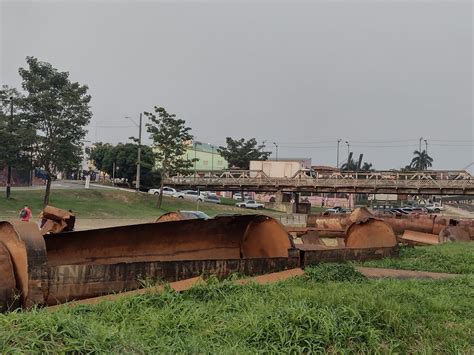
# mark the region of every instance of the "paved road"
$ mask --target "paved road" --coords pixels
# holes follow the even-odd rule
[[[52,182],[51,189],[78,189],[85,188],[85,181],[67,180],[57,180]],[[102,185],[95,183],[91,183],[90,186],[91,189],[112,189],[130,192],[136,192],[132,189],[128,189],[112,186]],[[22,191],[37,190],[41,190],[45,189],[45,185],[34,185],[36,186],[20,187],[12,187],[12,191]]]

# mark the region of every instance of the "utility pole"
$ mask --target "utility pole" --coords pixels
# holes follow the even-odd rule
[[[345,141],[345,142],[347,145],[347,152],[348,156],[347,161],[347,166],[349,166],[349,161],[350,149],[350,145],[348,141]]]
[[[343,139],[338,139],[337,142],[337,166],[335,167],[339,168],[339,147],[342,140]]]
[[[136,176],[136,190],[138,193],[140,186],[140,176],[141,156],[141,142],[142,122],[142,113],[140,113],[139,120],[139,124],[137,125],[135,121],[131,118],[127,116],[125,118],[129,119],[136,126],[139,128],[138,147],[137,167]]]
[[[116,163],[114,160],[113,165],[112,180],[112,185],[115,186],[115,175],[116,167]]]
[[[276,153],[275,158],[276,156],[275,160],[278,161],[278,146],[276,142],[273,142],[274,146],[275,144],[276,149]]]
[[[194,147],[194,172],[196,176],[196,169],[197,159],[196,148],[197,142],[195,142],[193,143]]]
[[[139,129],[138,148],[138,155],[136,179],[136,190],[138,193],[140,188],[141,168],[141,147],[142,127],[142,113],[140,113],[139,120]]]
[[[425,149],[427,156],[428,154],[428,140],[426,139],[424,140],[425,144]]]
[[[211,157],[212,161],[211,159],[211,170],[213,173],[214,169],[214,147],[213,145],[209,143],[209,145],[211,145],[212,154]]]
[[[11,192],[11,181],[12,169],[11,165],[12,161],[12,158],[9,153],[8,159],[9,159],[7,170],[7,179],[6,194],[6,198],[10,200]],[[9,130],[11,137],[13,133],[13,97],[10,97],[10,115]]]

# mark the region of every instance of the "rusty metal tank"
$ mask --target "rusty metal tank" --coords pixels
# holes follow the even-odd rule
[[[188,220],[163,223],[153,223],[43,235],[34,223],[0,223],[0,266],[2,282],[0,295],[4,304],[11,303],[12,274],[15,280],[13,291],[19,293],[22,307],[28,307],[34,304],[52,305],[75,299],[87,298],[109,293],[135,289],[140,286],[140,279],[175,281],[205,274],[214,274],[222,278],[234,272],[250,275],[260,274],[297,267],[299,263],[299,256],[287,233],[278,221],[266,216],[248,215],[223,217],[207,220]]]

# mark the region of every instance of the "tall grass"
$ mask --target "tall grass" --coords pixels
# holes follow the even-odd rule
[[[38,310],[0,315],[0,352],[118,352],[122,353],[179,352],[244,353],[269,352],[287,352],[372,353],[377,352],[472,353],[474,347],[472,334],[474,314],[472,303],[474,280],[473,275],[456,279],[436,281],[363,280],[356,276],[360,282],[352,282],[354,275],[346,266],[339,268],[337,279],[344,280],[343,273],[348,281],[330,281],[334,276],[321,276],[328,270],[315,268],[305,276],[271,285],[262,286],[254,284],[238,286],[227,281],[219,282],[212,280],[207,285],[200,285],[180,294],[169,291],[159,295],[153,294],[127,298],[114,302],[105,302],[95,306],[63,307],[53,312]]]
[[[380,260],[373,260],[360,263],[362,266],[392,268],[426,271],[467,274],[474,274],[474,242],[459,243],[447,243],[433,246],[419,247],[405,247],[400,250],[400,257],[387,258]]]

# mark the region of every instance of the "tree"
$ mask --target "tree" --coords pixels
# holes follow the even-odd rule
[[[0,90],[0,143],[0,168],[2,169],[6,164],[7,168],[6,199],[10,198],[10,190],[12,175],[12,166],[18,169],[27,168],[31,168],[31,146],[36,133],[32,126],[25,118],[21,111],[22,97],[20,93],[14,88],[10,88],[4,85]]]
[[[91,96],[87,94],[88,86],[69,81],[69,72],[60,72],[48,63],[39,61],[33,57],[26,57],[28,68],[20,68],[19,73],[22,78],[22,86],[28,95],[24,98],[24,112],[38,133],[35,143],[34,154],[36,165],[46,171],[46,188],[44,198],[44,205],[48,204],[50,195],[51,181],[53,173],[77,167],[81,163],[82,153],[82,141],[86,134],[85,126],[89,123],[92,115],[89,104]]]
[[[425,170],[432,166],[433,158],[431,158],[425,150],[421,151],[416,150],[413,152],[414,156],[410,164],[411,169],[420,171]]]
[[[170,174],[178,173],[188,171],[192,166],[194,160],[189,161],[185,157],[185,153],[188,145],[193,138],[192,134],[190,133],[191,129],[185,125],[185,120],[176,118],[176,114],[170,114],[162,107],[154,106],[154,112],[146,112],[144,113],[151,122],[146,124],[147,130],[150,134],[153,141],[155,151],[161,174],[160,193],[157,200],[157,208],[161,207],[163,191],[163,181]]]
[[[373,164],[371,163],[365,162],[364,161],[362,165],[362,153],[360,156],[359,161],[354,160],[352,157],[352,151],[349,157],[349,161],[341,165],[341,170],[354,171],[368,171],[372,170],[373,166]]]
[[[128,185],[131,186],[132,181],[136,179],[136,162],[138,145],[130,143],[124,144],[120,143],[115,146],[108,143],[97,143],[90,149],[89,157],[93,162],[97,169],[117,178],[126,180]],[[155,163],[155,155],[150,147],[142,145],[141,170],[142,187],[148,188],[153,187],[160,183],[160,174],[153,170]],[[115,165],[115,174],[113,170]]]
[[[254,137],[246,141],[243,137],[242,139],[235,140],[230,137],[226,137],[226,147],[220,146],[217,151],[220,155],[226,159],[231,167],[233,166],[237,167],[241,169],[249,169],[250,161],[253,160],[267,160],[271,153],[264,151],[265,145],[259,145]]]

